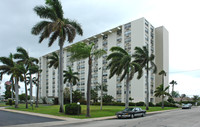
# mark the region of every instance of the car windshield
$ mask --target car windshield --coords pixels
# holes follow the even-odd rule
[[[127,108],[122,111],[131,111],[135,108]]]

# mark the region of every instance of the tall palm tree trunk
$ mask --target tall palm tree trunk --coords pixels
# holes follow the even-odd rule
[[[14,79],[12,79],[11,90],[11,96],[13,102],[13,91]]]
[[[129,106],[129,73],[127,73],[126,86],[126,99],[125,108],[128,108]]]
[[[164,109],[164,95],[162,95],[162,109]]]
[[[59,76],[60,78],[59,73],[60,72],[59,69],[60,70],[58,66],[58,101],[59,105],[61,101],[60,96],[60,85],[59,81],[60,83],[60,79]],[[60,61],[60,60],[59,59],[59,61]]]
[[[147,87],[146,100],[146,110],[149,110],[149,70],[148,72],[149,67],[149,63],[147,63],[146,74],[147,72],[147,80],[146,78],[147,83]]]
[[[172,84],[172,94],[174,90],[174,84]]]
[[[88,77],[87,88],[87,112],[86,117],[90,117],[90,103],[91,95],[90,97],[91,87],[91,78],[92,64],[92,60],[89,56],[88,64],[89,63]]]
[[[64,113],[64,109],[63,106],[64,102],[63,95],[63,44],[60,44],[60,51],[59,56],[60,54],[59,65],[59,70],[60,68],[59,72],[59,76],[61,77],[59,77],[60,89],[60,108],[59,112],[60,112]]]
[[[32,102],[33,98],[32,93],[32,75],[30,73],[30,96],[31,104],[30,104],[32,107]]]
[[[28,108],[28,99],[27,88],[26,79],[26,75],[24,73],[24,78],[25,90],[25,100],[26,108]]]
[[[37,87],[36,100],[36,106],[34,107],[38,107],[38,102],[39,90],[39,73],[38,71],[38,76]]]
[[[72,102],[72,83],[70,83],[70,105]]]
[[[15,108],[18,108],[18,81],[16,77],[15,80]]]

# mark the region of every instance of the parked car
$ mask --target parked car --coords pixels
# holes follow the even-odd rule
[[[193,104],[188,103],[190,104],[184,104],[182,105],[182,109],[191,109],[192,105]]]
[[[116,113],[117,118],[133,118],[139,116],[145,117],[144,116],[146,115],[146,111],[141,109],[142,108],[136,107],[134,108],[127,108],[122,111]]]

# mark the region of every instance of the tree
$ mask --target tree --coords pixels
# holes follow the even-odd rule
[[[77,43],[71,46],[68,50],[72,54],[70,58],[73,62],[74,61],[82,59],[87,59],[88,57],[88,74],[87,91],[87,112],[86,117],[90,117],[90,104],[91,92],[90,94],[91,90],[91,82],[92,66],[92,58],[97,58],[97,59],[101,57],[102,55],[106,53],[106,51],[101,49],[96,49],[95,51],[94,46],[95,44],[93,43],[89,44],[89,45],[85,43],[81,42],[80,42],[78,43]]]
[[[19,100],[22,101],[26,101],[26,94],[23,94],[19,95]],[[28,101],[30,98],[30,96],[28,96]]]
[[[49,62],[48,61],[49,68],[54,67],[54,69],[57,69],[59,65],[59,57],[57,53],[55,52],[53,52],[52,55],[48,56]]]
[[[180,95],[177,91],[173,91],[171,95],[172,97],[176,98],[180,97]]]
[[[18,83],[19,81],[23,81],[23,77],[22,74],[23,72],[21,71],[23,66],[21,64],[17,64],[17,63],[13,61],[13,55],[11,54],[10,53],[9,57],[0,57],[0,62],[4,64],[0,66],[0,73],[2,74],[6,74],[11,75],[12,78],[14,78],[15,90],[15,108],[18,108],[18,98],[19,100],[18,93],[19,86]]]
[[[164,80],[164,76],[166,76],[166,72],[163,70],[159,72],[159,75],[163,76],[162,77],[162,83],[165,87]]]
[[[98,94],[96,90],[91,90],[91,101],[92,99],[94,103],[97,102],[98,98]]]
[[[103,101],[104,103],[108,103],[112,102],[113,98],[111,95],[104,95],[103,97]]]
[[[77,90],[75,91],[73,91],[73,102],[77,102],[81,100],[83,98],[81,92]]]
[[[73,72],[71,68],[71,67],[68,66],[68,71],[63,71],[64,73],[64,83],[68,82],[70,85],[70,103],[72,103],[72,84],[73,86],[76,85],[79,80],[79,78],[77,76],[80,74],[77,72]]]
[[[98,83],[95,89],[93,90],[98,91],[100,90],[100,95],[101,93],[100,98],[100,107],[102,108],[100,108],[102,111],[103,99],[103,92],[107,92],[107,84],[105,83],[101,83],[103,84]],[[103,70],[102,71],[103,73]]]
[[[161,95],[162,101],[162,110],[164,107],[164,97],[167,96],[172,96],[167,92],[169,88],[169,87],[168,85],[165,89],[163,84],[160,85],[160,86],[156,88],[155,92],[154,92],[156,97],[160,97]]]
[[[142,67],[136,62],[131,60],[132,56],[128,54],[129,53],[120,47],[113,47],[109,50],[112,52],[107,58],[107,60],[111,60],[109,64],[108,65],[109,70],[110,68],[110,73],[109,78],[112,78],[114,75],[121,76],[120,78],[120,82],[124,79],[126,79],[126,98],[125,107],[128,108],[129,104],[129,88],[130,82],[133,78],[135,73],[138,72],[137,80],[138,78],[139,80],[142,76]]]
[[[193,98],[192,98],[195,103],[196,107],[197,105],[197,101],[200,99],[198,95],[194,95]]]
[[[10,85],[5,83],[5,90],[4,94],[6,95],[4,95],[5,99],[11,98],[11,83]]]
[[[180,98],[181,98],[180,102],[182,103],[183,98],[187,97],[186,96],[186,94],[181,94]]]
[[[17,63],[24,64],[24,68],[22,70],[23,74],[25,81],[24,79],[25,89],[26,99],[25,104],[26,102],[26,108],[28,108],[27,95],[28,97],[27,92],[27,90],[26,77],[27,79],[26,74],[27,74],[29,69],[33,66],[38,63],[39,60],[37,58],[31,57],[30,57],[28,52],[23,48],[21,47],[17,47],[17,52],[18,53],[14,54],[14,58],[19,60],[17,62]],[[29,73],[30,79],[30,99],[33,100],[32,93],[32,75],[33,74]]]
[[[146,110],[149,110],[149,80],[148,82],[149,76],[149,70],[152,70],[154,74],[155,73],[157,72],[157,68],[154,62],[154,58],[155,58],[154,54],[150,54],[149,56],[148,44],[147,46],[143,46],[142,48],[138,47],[135,47],[135,52],[133,56],[134,57],[136,62],[141,64],[143,69],[144,67],[146,71],[146,79],[147,85],[146,100]]]
[[[174,80],[173,80],[169,83],[172,84],[172,94],[174,90],[174,85],[177,85],[177,82]],[[174,96],[173,95],[173,97],[174,97]]]
[[[36,106],[34,107],[38,107],[39,91],[39,85],[40,73],[42,72],[41,68],[40,70],[38,65],[34,65],[36,66],[32,66],[31,71],[33,73],[37,73],[37,78],[35,77],[33,77],[32,81],[36,86],[37,90],[36,91]]]
[[[61,101],[60,98],[60,92],[59,83],[60,85],[59,80],[59,57],[57,53],[55,52],[53,52],[52,55],[51,55],[47,57],[49,61],[48,62],[49,67],[48,65],[49,68],[54,67],[54,69],[57,69],[58,67],[58,99],[59,105]]]
[[[69,42],[73,42],[74,38],[75,38],[76,34],[82,35],[83,33],[82,28],[81,30],[81,25],[75,21],[65,18],[64,17],[64,13],[62,7],[62,6],[59,0],[46,0],[45,6],[36,6],[34,9],[34,10],[39,17],[43,19],[48,19],[46,20],[41,21],[35,25],[32,29],[32,34],[36,35],[40,35],[39,43],[41,43],[44,39],[49,38],[49,42],[48,44],[49,48],[58,38],[58,44],[60,48],[59,53],[60,57],[59,62],[59,74],[60,96],[61,100],[60,105],[60,112],[64,113],[63,102],[63,46],[66,39],[66,37],[68,37],[67,40]]]

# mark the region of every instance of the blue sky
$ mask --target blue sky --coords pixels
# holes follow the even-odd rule
[[[200,47],[199,36],[200,24],[199,26],[200,19],[199,14],[200,10],[199,6],[200,2],[197,0],[122,0],[61,0],[63,7],[65,17],[76,20],[81,24],[85,34],[81,37],[77,36],[74,42],[81,40],[106,30],[142,17],[144,17],[156,27],[164,25],[169,32],[169,57],[170,63],[169,65],[170,69],[168,73],[170,81],[172,80],[176,80],[178,84],[174,89],[180,93],[184,93],[190,96],[195,95],[200,95],[200,63],[199,56],[200,52],[199,47]],[[31,35],[30,31],[33,25],[40,21],[39,17],[33,12],[33,8],[37,5],[44,5],[44,0],[31,1],[23,0],[3,0],[0,5],[0,46],[1,44],[0,51],[1,56],[8,56],[10,52],[15,53],[17,46],[22,46],[28,50],[31,56],[38,57],[58,49],[57,42],[51,47],[49,49],[47,43],[38,44],[38,37]],[[0,87],[3,87],[4,82],[10,78],[6,75]],[[0,91],[2,94],[3,90]],[[189,71],[194,70],[196,71]]]

